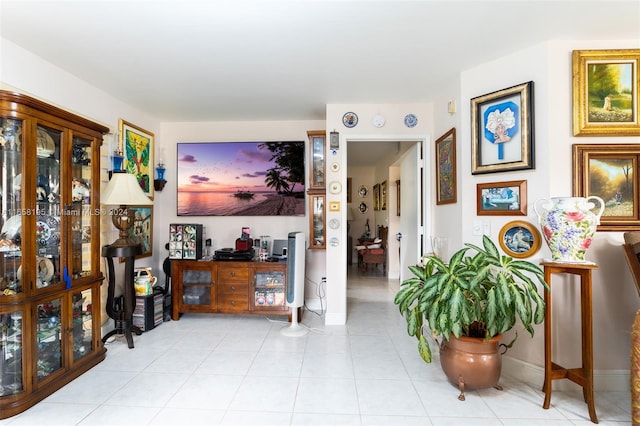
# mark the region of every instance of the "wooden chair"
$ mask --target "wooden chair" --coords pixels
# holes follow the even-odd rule
[[[378,226],[378,238],[380,242],[371,241],[363,243],[364,248],[360,249],[358,252],[359,265],[362,272],[366,272],[370,264],[376,266],[380,263],[383,267],[383,273],[386,274],[387,250],[388,227],[382,226]]]
[[[631,339],[631,366],[630,370],[631,380],[631,415],[633,425],[640,424],[640,309],[636,314],[632,328]],[[636,288],[640,297],[640,232],[624,232],[624,242],[623,247],[626,259],[633,276]]]

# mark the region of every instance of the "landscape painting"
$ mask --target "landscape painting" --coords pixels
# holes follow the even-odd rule
[[[177,216],[305,216],[305,145],[304,141],[278,141],[274,142],[221,142],[177,143]]]

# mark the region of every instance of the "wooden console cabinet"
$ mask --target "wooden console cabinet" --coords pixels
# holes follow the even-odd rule
[[[172,260],[172,319],[177,321],[182,313],[254,314],[289,315],[290,311],[286,304],[286,262],[223,261]]]

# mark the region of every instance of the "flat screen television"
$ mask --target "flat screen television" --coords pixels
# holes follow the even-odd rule
[[[305,141],[282,141],[268,142],[186,142],[177,144],[177,216],[304,216],[306,206],[304,197],[305,185]]]

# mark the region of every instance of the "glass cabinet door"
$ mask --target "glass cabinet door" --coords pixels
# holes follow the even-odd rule
[[[72,146],[72,167],[71,210],[69,217],[71,222],[72,242],[71,276],[75,279],[91,275],[94,270],[91,263],[91,249],[92,237],[91,233],[93,216],[91,193],[92,170],[91,166],[92,158],[92,141],[74,135]]]
[[[25,291],[22,282],[21,272],[22,244],[20,233],[22,225],[23,210],[21,186],[22,158],[22,143],[23,121],[15,118],[0,118],[0,198],[1,210],[0,223],[1,227],[0,236],[0,297],[16,295]]]
[[[62,307],[61,298],[56,298],[36,305],[36,368],[39,382],[62,368]]]
[[[62,278],[60,243],[61,195],[61,184],[60,149],[63,135],[62,131],[38,125],[37,128],[36,165],[36,256],[35,283],[37,289],[60,283]]]
[[[211,305],[212,300],[213,272],[211,269],[186,269],[182,271],[182,286],[183,284],[182,294],[183,304],[188,305]]]
[[[326,184],[325,181],[325,143],[326,137],[324,131],[309,131],[308,134],[311,144],[311,159],[310,182],[310,189],[324,189]]]
[[[22,340],[23,332],[23,313],[20,309],[4,313],[0,313],[0,397],[16,394],[23,391],[23,356],[22,352],[23,344]]]
[[[310,207],[310,241],[309,249],[326,249],[325,234],[325,207],[326,197],[324,193],[318,194],[309,193]]]
[[[73,360],[76,361],[91,353],[95,349],[93,346],[94,342],[92,330],[94,329],[93,302],[96,301],[99,308],[99,298],[95,296],[93,287],[80,291],[76,291],[71,294],[72,325],[71,328],[73,351]]]

